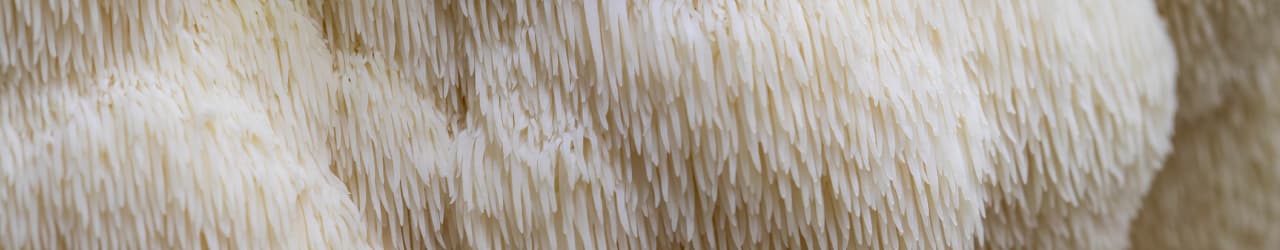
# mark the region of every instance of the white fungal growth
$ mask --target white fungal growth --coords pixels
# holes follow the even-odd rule
[[[1274,98],[1280,94],[1280,27],[1280,2],[1259,0],[1206,1],[1202,0],[1159,0],[1158,4],[1169,25],[1169,31],[1179,54],[1179,103],[1177,132],[1173,140],[1176,148],[1163,171],[1158,175],[1132,231],[1135,249],[1279,249],[1280,244],[1280,199],[1274,198],[1280,187],[1280,168],[1276,166],[1280,155],[1280,103]]]
[[[396,161],[416,154],[386,150],[339,166],[367,179],[419,170],[441,174],[421,191],[373,190],[356,196],[374,200],[363,209],[397,214],[399,207],[430,207],[428,216],[409,213],[416,231],[375,221],[390,246],[415,246],[496,248],[768,248],[1052,248],[1111,249],[1129,245],[1125,233],[1150,179],[1167,152],[1174,103],[1172,49],[1150,3],[978,1],[766,2],[706,1],[702,2],[316,1],[336,46],[399,68],[399,82],[369,81],[371,89],[383,84],[423,86],[443,95],[418,97],[422,103],[436,103],[451,119],[453,166]],[[377,125],[355,125],[340,133],[396,138]],[[440,209],[406,197],[437,197],[454,201]],[[392,140],[435,145],[437,136]]]
[[[115,30],[95,34],[131,35],[130,40],[163,33],[170,37],[132,50],[83,55],[118,61],[87,64],[92,70],[59,71],[56,78],[23,78],[44,70],[60,70],[53,61],[4,61],[0,68],[16,69],[22,81],[0,84],[0,149],[0,249],[358,249],[376,247],[367,238],[365,221],[341,182],[326,170],[331,161],[324,137],[333,121],[332,101],[337,81],[317,22],[306,17],[303,5],[280,2],[239,1],[235,2],[193,2],[190,10],[167,17],[173,25],[144,35]],[[74,41],[75,47],[109,42],[67,34],[37,34],[38,39]],[[102,29],[126,29],[99,19],[64,23],[62,27],[103,25]],[[39,22],[55,21],[53,13],[91,11],[85,7],[70,10],[31,12]],[[0,50],[36,54],[30,45],[5,41]],[[122,23],[165,16],[149,12],[128,15]],[[4,6],[33,6],[60,1],[0,2]],[[2,17],[12,17],[10,9],[5,9]],[[109,9],[123,13],[133,10]]]
[[[97,0],[53,0],[45,1],[7,0],[0,3],[0,38],[5,46],[0,47],[0,80],[6,84],[21,83],[37,83],[63,81],[72,76],[94,74],[107,65],[122,65],[132,61],[157,56],[152,53],[173,38],[171,33],[188,1],[154,0],[101,1]]]
[[[1122,249],[1128,246],[1126,232],[1149,182],[1170,148],[1175,102],[1173,51],[1152,3],[1137,1],[912,0],[908,1],[636,1],[310,0],[191,2],[155,34],[169,34],[146,56],[120,64],[90,64],[99,70],[51,70],[68,76],[67,84],[35,78],[1,87],[0,126],[0,207],[0,248],[170,247],[299,248],[654,249],[687,248],[953,249],[1006,248]],[[1,66],[23,77],[50,63],[5,63]],[[82,225],[127,226],[132,230],[80,230]],[[16,52],[26,44],[6,41],[1,49]],[[84,195],[91,198],[61,199],[57,195]]]

